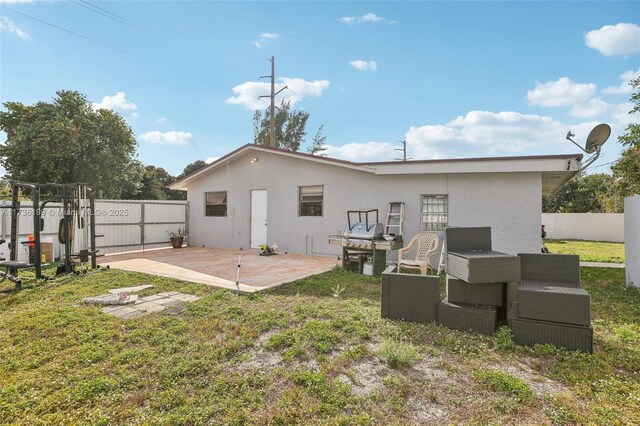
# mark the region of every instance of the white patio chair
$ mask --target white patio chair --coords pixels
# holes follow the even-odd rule
[[[438,236],[432,233],[427,232],[423,232],[414,236],[408,245],[398,251],[398,271],[402,268],[420,270],[421,275],[426,275],[428,270],[433,274],[433,268],[430,262],[430,256],[434,254],[437,251],[439,240]],[[409,259],[405,257],[417,246],[415,259]]]

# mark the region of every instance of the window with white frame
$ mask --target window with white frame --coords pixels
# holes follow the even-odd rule
[[[227,216],[227,191],[218,191],[214,192],[205,192],[205,216],[220,217]]]
[[[447,195],[422,195],[422,212],[421,227],[422,231],[443,231],[447,225],[448,221],[448,199]]]
[[[299,186],[299,216],[322,216],[323,212],[323,185],[317,185],[313,186]]]

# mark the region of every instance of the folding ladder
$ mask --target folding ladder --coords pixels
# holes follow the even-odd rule
[[[385,235],[393,234],[398,235],[403,235],[404,213],[404,202],[390,202],[388,208],[388,212],[384,230]]]

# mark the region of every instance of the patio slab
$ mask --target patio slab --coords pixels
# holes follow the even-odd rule
[[[198,300],[201,298],[194,295],[176,292],[167,292],[145,297],[139,299],[133,304],[125,306],[121,305],[115,305],[103,307],[102,312],[121,319],[133,319],[147,314],[163,312],[174,315],[184,312],[187,309],[185,303],[190,303]]]
[[[259,256],[259,250],[240,250],[213,248],[184,247],[179,249],[172,248],[131,253],[108,255],[98,259],[101,265],[113,268],[184,280],[247,293],[266,290],[286,283],[328,271],[341,263],[337,258],[288,254],[280,253],[276,256]],[[241,259],[239,286],[236,284],[236,276],[239,256]]]

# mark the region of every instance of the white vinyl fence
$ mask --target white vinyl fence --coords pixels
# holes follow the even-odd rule
[[[96,234],[101,237],[96,238],[96,247],[100,254],[105,254],[165,247],[170,247],[169,232],[177,232],[179,227],[184,231],[187,227],[187,201],[123,200],[96,200],[95,212]],[[58,225],[63,216],[60,204],[52,203],[43,211],[44,227],[41,233],[42,245],[53,244],[54,258],[58,259],[64,251],[63,245],[58,242]],[[9,258],[8,243],[10,239],[11,221],[11,201],[0,201],[0,236],[8,241],[0,246],[0,257]],[[33,211],[30,201],[23,201],[19,223],[19,243],[27,240],[29,234],[33,234]],[[29,254],[21,243],[18,248],[19,261],[26,261]],[[74,245],[78,247],[82,237],[82,230],[75,225]]]
[[[573,239],[595,241],[618,242],[624,242],[624,214],[620,213],[542,213],[542,223],[545,227],[547,234],[547,238],[554,239]]]
[[[625,245],[626,275],[626,285],[640,288],[640,195],[635,195],[631,197],[626,197],[624,201],[625,233],[626,240]]]

